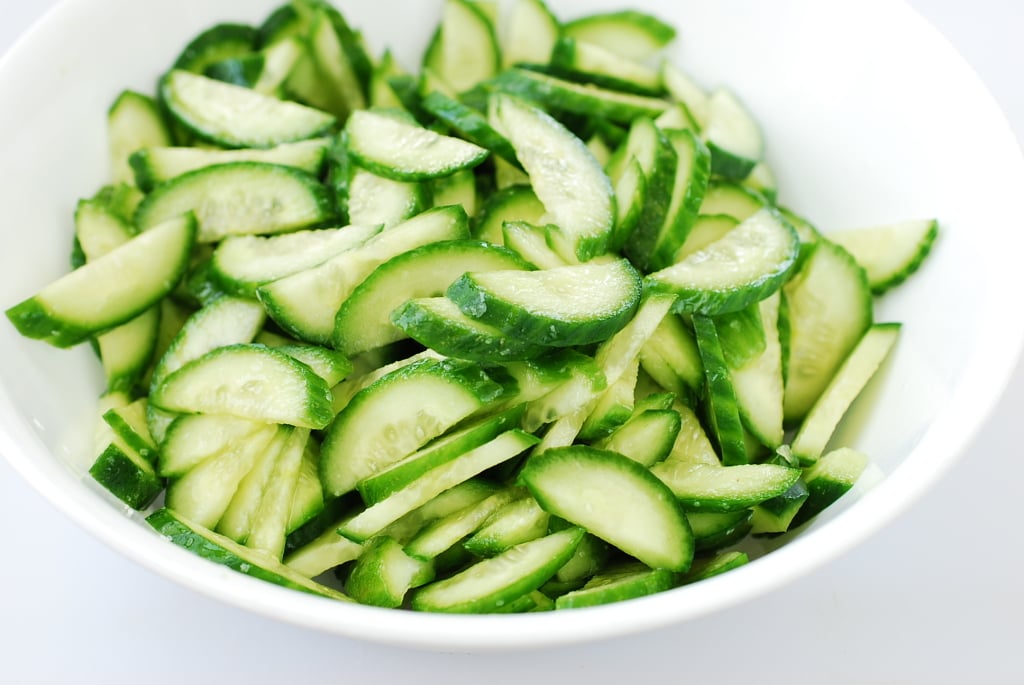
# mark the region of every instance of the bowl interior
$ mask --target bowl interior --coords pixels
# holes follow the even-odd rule
[[[1024,273],[1012,263],[1024,243],[1024,229],[1014,200],[1024,182],[1020,151],[998,108],[975,76],[942,38],[904,4],[883,0],[837,5],[806,0],[721,0],[712,4],[635,0],[630,4],[654,12],[679,27],[679,37],[669,56],[708,87],[727,85],[740,95],[763,125],[769,162],[779,178],[780,201],[824,230],[932,216],[941,221],[941,237],[921,273],[877,303],[876,320],[904,322],[903,335],[887,365],[856,404],[837,439],[870,455],[873,467],[854,492],[779,549],[730,574],[651,598],[585,611],[540,616],[484,617],[428,616],[350,606],[298,595],[212,566],[153,536],[139,516],[118,505],[84,475],[90,463],[96,399],[102,388],[100,370],[87,346],[63,352],[19,337],[9,325],[0,326],[0,450],[29,482],[82,526],[131,558],[208,595],[298,624],[374,640],[438,648],[495,648],[577,641],[639,630],[698,616],[768,590],[819,565],[880,527],[934,482],[965,448],[1002,391],[1024,338],[1024,320],[1014,309]],[[176,3],[137,3],[130,0],[67,0],[25,37],[0,65],[0,202],[5,219],[0,227],[0,292],[5,309],[67,270],[76,200],[92,195],[108,176],[104,113],[123,88],[152,92],[156,79],[192,35],[218,21],[261,21],[279,0],[186,0]],[[378,54],[387,45],[407,68],[415,69],[442,2],[387,0],[365,3],[341,0],[339,6]],[[620,6],[620,2],[550,0],[550,7],[563,18]]]

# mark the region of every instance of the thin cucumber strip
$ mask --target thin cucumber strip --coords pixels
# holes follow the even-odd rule
[[[216,524],[215,531],[245,545],[251,528],[252,520],[260,506],[264,493],[269,486],[274,473],[274,466],[284,447],[294,432],[294,428],[281,426],[277,428],[274,436],[268,445],[256,458],[250,470],[240,481],[225,511]]]
[[[563,28],[565,35],[599,45],[615,52],[625,58],[642,62],[648,60],[673,41],[676,35],[675,28],[651,14],[633,10],[618,10],[587,15],[567,22]]]
[[[503,226],[505,222],[514,221],[528,222],[532,224],[538,224],[545,212],[544,206],[529,185],[512,185],[497,190],[485,201],[473,223],[472,233],[476,238],[497,244],[504,244]]]
[[[511,488],[506,488],[485,499],[466,508],[455,512],[428,525],[406,544],[405,549],[411,556],[424,560],[434,559],[474,532],[486,521],[507,504],[515,500],[517,492]]]
[[[614,222],[614,193],[609,180],[600,165],[583,142],[547,113],[520,100],[506,95],[495,94],[489,100],[489,117],[494,127],[506,136],[527,173],[534,191],[546,209],[546,221],[559,227],[563,245],[563,258],[584,261],[605,252]]]
[[[625,58],[610,49],[594,43],[569,36],[563,36],[556,43],[551,53],[550,66],[556,75],[578,82],[589,83],[616,90],[654,96],[660,96],[663,91],[658,70],[643,63]]]
[[[738,402],[727,363],[723,354],[715,320],[702,315],[693,315],[693,322],[697,344],[703,364],[707,391],[706,406],[709,415],[710,433],[717,445],[722,463],[727,466],[749,463],[750,459],[745,444],[743,427],[740,418]]]
[[[175,120],[200,138],[225,147],[267,147],[321,136],[330,131],[336,120],[331,114],[293,102],[279,100],[247,88],[225,83],[175,68],[160,83],[160,96]]]
[[[403,459],[501,395],[504,390],[472,363],[426,359],[400,368],[374,382],[356,394],[330,425],[322,444],[320,476],[327,494],[337,496],[354,489],[359,482]]]
[[[23,336],[47,342],[58,347],[70,347],[98,334],[129,321],[154,305],[175,287],[185,271],[197,231],[194,217],[186,215],[169,220],[134,238],[99,258],[59,278],[43,288],[35,295],[8,309],[5,314]],[[123,288],[124,283],[133,283],[132,289]]]
[[[550,515],[531,497],[525,496],[506,503],[489,518],[470,536],[463,543],[463,547],[474,555],[481,557],[493,557],[519,544],[542,537],[549,532]]]
[[[741,419],[746,430],[763,444],[773,449],[778,448],[784,440],[782,351],[778,327],[779,311],[781,298],[779,293],[775,293],[757,304],[763,329],[764,349],[745,363],[737,366],[730,365],[730,376],[736,395]]]
[[[681,428],[681,419],[679,413],[671,409],[657,410],[653,409],[640,412],[608,436],[593,444],[597,448],[616,452],[648,467],[665,459],[670,453]]]
[[[708,216],[724,215],[733,217],[738,221],[742,222],[768,205],[767,200],[758,192],[750,188],[731,181],[713,179],[708,188],[701,206],[701,214]],[[780,210],[786,220],[792,223],[790,215]]]
[[[479,241],[458,240],[435,242],[409,251],[395,257],[381,265],[356,288],[341,306],[336,316],[333,340],[334,346],[345,354],[354,355],[403,339],[404,331],[391,322],[391,312],[412,298],[437,296],[443,294],[454,281],[467,272],[480,273],[513,269],[527,269],[529,265],[513,252],[502,247]]]
[[[707,122],[703,134],[711,153],[711,169],[713,173],[726,178],[737,180],[744,180],[762,159],[764,154],[764,144],[760,128],[749,111],[729,89],[719,88],[710,94],[708,100]]]
[[[132,183],[136,181],[130,158],[136,150],[150,146],[169,145],[171,141],[170,133],[163,115],[156,101],[150,96],[135,91],[127,90],[121,93],[111,106],[107,115],[107,126],[109,153],[111,165],[111,178],[114,183]]]
[[[892,323],[884,323],[871,326],[838,369],[830,382],[805,418],[791,445],[793,455],[803,462],[815,462],[824,451],[837,425],[852,403],[874,375],[898,339],[901,325]]]
[[[252,51],[256,46],[258,35],[257,29],[250,25],[237,23],[218,23],[204,30],[193,38],[183,49],[173,63],[174,68],[197,73],[203,73],[210,65],[225,59],[244,55]]]
[[[837,501],[853,487],[869,463],[867,456],[857,450],[847,447],[841,447],[827,453],[803,472],[803,479],[807,487],[808,497],[792,520],[791,528],[797,528],[812,519]]]
[[[161,535],[177,545],[203,558],[256,578],[289,588],[342,601],[352,601],[348,597],[328,587],[312,581],[282,564],[269,555],[242,547],[232,541],[165,508],[157,511],[147,517],[147,523]]]
[[[517,0],[505,22],[505,34],[500,42],[503,64],[506,68],[522,63],[541,64],[549,61],[552,49],[561,31],[560,23],[543,0]]]
[[[412,595],[411,605],[414,610],[453,613],[487,613],[497,611],[507,604],[536,590],[570,558],[583,536],[583,531],[577,528],[569,528],[514,547],[500,555],[477,563],[455,576],[429,584]]]
[[[236,417],[211,414],[180,415],[170,423],[160,444],[158,466],[159,474],[170,479],[179,477],[206,460],[231,448],[234,444],[247,441],[263,427],[263,423]]]
[[[150,398],[152,405],[165,410],[187,413],[220,413],[252,419],[318,429],[325,428],[334,417],[332,396],[326,382],[308,367],[287,354],[263,346],[239,344],[218,348],[188,363],[167,377],[153,389]]]
[[[639,275],[625,259],[606,263],[574,265],[540,271],[499,271],[464,274],[449,287],[446,294],[466,315],[498,328],[513,337],[538,344],[553,346],[574,346],[605,340],[625,326],[638,307],[641,291]]]
[[[423,108],[445,123],[462,138],[494,153],[514,166],[519,167],[519,163],[514,149],[506,138],[496,131],[490,124],[485,114],[442,92],[436,90],[427,94],[422,100],[421,104]]]
[[[792,486],[801,475],[800,469],[773,464],[747,464],[726,466],[684,462],[670,459],[651,467],[651,472],[670,489],[686,511],[716,512],[730,512],[744,509],[782,494]]]
[[[699,395],[704,386],[704,368],[693,332],[678,315],[666,315],[640,350],[639,357],[642,369],[652,377],[660,386],[681,398]]]
[[[148,402],[147,398],[143,397],[123,406],[112,407],[103,413],[101,417],[111,430],[148,462],[155,465],[158,459],[158,446],[149,431],[146,420],[146,409]]]
[[[379,226],[350,225],[342,228],[306,230],[270,236],[229,236],[218,244],[210,263],[211,278],[227,292],[251,298],[255,297],[257,289],[262,285],[323,263],[337,254],[360,246],[381,231]]]
[[[739,310],[766,297],[779,288],[794,268],[799,251],[799,241],[795,232],[776,211],[765,208],[741,223],[724,237],[676,264],[649,275],[644,286],[656,292],[667,292],[677,296],[675,310],[710,315],[720,314]]]
[[[698,132],[707,126],[709,110],[708,94],[692,77],[692,76],[670,60],[666,59],[662,61],[660,73],[662,82],[670,97],[684,106],[687,112],[696,124]]]
[[[652,569],[641,564],[633,563],[607,571],[593,577],[581,588],[557,597],[555,601],[556,609],[570,609],[601,605],[645,596],[670,589],[675,585],[675,574],[665,569]]]
[[[326,190],[316,177],[293,167],[263,162],[240,161],[205,167],[179,176],[157,188],[147,196],[136,212],[135,220],[140,230],[145,231],[157,224],[187,212],[194,212],[199,227],[198,242],[211,243],[232,235],[281,233],[321,224],[334,219],[334,209]]]
[[[845,248],[866,271],[869,285],[875,295],[881,295],[902,282],[919,269],[934,245],[939,232],[938,221],[932,219],[926,220],[907,221],[860,228],[839,230],[829,233],[828,238]]]
[[[158,476],[148,458],[114,432],[108,430],[110,440],[99,453],[89,470],[89,475],[97,482],[127,506],[140,511],[149,506],[164,489],[164,480]]]
[[[584,446],[568,446],[534,454],[520,473],[520,479],[545,510],[577,525],[654,568],[685,572],[693,558],[693,540],[688,524],[672,492],[643,466],[621,455]]]
[[[264,551],[277,559],[281,559],[284,552],[293,498],[310,434],[309,429],[293,429],[282,446],[275,460],[268,486],[264,490],[259,506],[252,517],[246,541],[248,547]]]
[[[315,374],[323,379],[329,388],[338,384],[353,372],[355,366],[347,357],[334,350],[315,345],[297,344],[273,345],[277,351],[285,353],[309,367]]]
[[[349,153],[358,164],[379,175],[399,181],[417,181],[451,175],[457,171],[479,165],[489,154],[488,150],[463,140],[434,132],[393,114],[369,110],[360,110],[352,113],[345,125]]]
[[[518,429],[513,429],[502,434],[492,440],[424,473],[421,477],[346,521],[338,529],[341,534],[356,541],[364,541],[409,512],[423,505],[441,493],[525,451],[537,443],[537,438]]]
[[[354,224],[371,225],[380,225],[386,228],[391,228],[423,211],[428,205],[426,189],[422,183],[415,182],[397,181],[377,174],[357,166],[353,166],[344,198],[339,197],[339,202],[343,201],[349,222]]]
[[[752,509],[741,509],[733,512],[687,512],[687,518],[694,535],[696,548],[700,553],[725,547],[738,542],[752,530]]]
[[[346,579],[345,590],[350,597],[363,604],[391,608],[400,608],[409,589],[433,577],[433,570],[430,564],[412,557],[397,540],[383,534],[368,542]]]
[[[158,185],[185,173],[216,164],[244,161],[263,162],[295,167],[318,177],[323,168],[330,139],[325,137],[283,144],[267,149],[220,150],[190,147],[173,147],[154,144],[137,147],[128,159],[134,174],[134,182],[142,189],[148,192]]]

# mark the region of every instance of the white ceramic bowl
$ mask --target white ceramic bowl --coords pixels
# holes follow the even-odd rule
[[[145,567],[220,600],[281,620],[361,639],[441,649],[496,649],[575,642],[643,630],[708,614],[790,582],[859,542],[894,518],[939,478],[963,451],[1001,394],[1024,338],[1018,295],[1024,291],[1024,228],[1018,206],[1024,175],[1020,151],[998,108],[973,73],[937,33],[901,2],[824,3],[813,0],[728,0],[694,3],[630,0],[676,24],[681,35],[671,56],[708,86],[726,83],[738,92],[762,122],[784,202],[826,230],[907,218],[938,216],[943,233],[923,271],[878,304],[876,319],[905,322],[904,333],[885,372],[856,405],[839,439],[870,454],[874,465],[856,489],[799,535],[738,571],[659,595],[591,610],[517,616],[438,616],[351,606],[294,593],[214,566],[158,538],[137,515],[118,506],[85,475],[90,462],[95,401],[101,389],[100,373],[88,348],[60,351],[19,337],[5,321],[0,327],[0,451],[32,486],[86,530]],[[134,0],[68,0],[45,18],[0,62],[0,303],[5,309],[67,270],[74,202],[93,193],[106,177],[105,110],[124,87],[148,91],[188,38],[217,20],[259,21],[282,0],[184,0],[174,3],[141,3]],[[406,65],[414,68],[440,7],[440,1],[376,0],[372,3],[341,0],[341,8],[377,50],[389,44]],[[618,0],[549,0],[562,17],[621,6]]]

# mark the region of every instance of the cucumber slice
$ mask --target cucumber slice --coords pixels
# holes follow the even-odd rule
[[[899,324],[888,323],[872,325],[843,362],[804,420],[791,445],[793,455],[806,463],[815,462],[824,451],[837,425],[852,403],[876,372],[896,342],[901,328]]]
[[[313,372],[324,380],[328,387],[332,387],[338,384],[353,372],[354,366],[349,359],[337,351],[313,345],[295,344],[276,345],[275,349],[288,355],[308,366]]]
[[[365,545],[361,554],[344,584],[347,595],[361,603],[373,606],[396,608],[402,605],[405,595],[414,585],[422,584],[424,578],[432,579],[433,571],[429,564],[410,556],[399,542],[385,535],[373,539]]]
[[[539,439],[516,428],[502,434],[488,442],[428,471],[414,481],[346,521],[338,529],[339,533],[351,539],[361,542],[376,534],[409,512],[425,504],[441,493],[480,474],[484,471],[513,458],[536,444]]]
[[[286,529],[286,533],[290,535],[326,510],[326,505],[318,475],[319,445],[315,440],[309,440],[303,453],[289,507]],[[288,540],[286,536],[285,543],[286,550]]]
[[[653,466],[650,471],[672,491],[685,511],[692,512],[730,512],[746,509],[784,493],[797,481],[801,474],[800,469],[773,464],[747,464],[727,466],[691,463],[670,459]]]
[[[250,469],[240,481],[227,507],[215,526],[217,532],[245,545],[251,529],[252,521],[271,482],[274,472],[275,464],[295,430],[291,427],[282,426],[277,428],[273,437],[265,449],[257,455]]]
[[[649,275],[644,286],[655,292],[667,292],[677,296],[675,311],[715,315],[739,310],[765,298],[780,287],[794,268],[799,250],[799,241],[794,231],[775,210],[764,209],[745,220],[723,238],[672,266]]]
[[[687,519],[693,532],[695,541],[695,547],[698,552],[705,552],[722,548],[738,542],[752,530],[752,509],[741,509],[733,512],[687,512]]]
[[[797,528],[813,518],[837,501],[853,487],[867,466],[868,460],[867,456],[853,448],[841,447],[827,453],[804,471],[803,478],[808,490],[808,497],[792,520],[791,528]]]
[[[440,76],[455,92],[463,92],[496,74],[501,65],[499,46],[492,22],[484,12],[480,3],[463,0],[445,0],[439,30],[439,45],[435,48],[438,52],[436,60],[430,62]]]
[[[713,173],[728,179],[739,180],[745,179],[763,158],[764,144],[759,126],[743,103],[728,89],[720,88],[710,94],[708,100],[707,122],[703,134],[711,154],[711,169]]]
[[[437,242],[414,249],[395,257],[381,265],[356,288],[341,306],[336,316],[333,340],[334,346],[345,354],[354,355],[403,339],[405,331],[391,322],[391,313],[409,299],[441,295],[461,275],[468,272],[480,273],[529,268],[513,251],[484,242],[459,240]]]
[[[360,167],[353,167],[347,187],[347,195],[338,201],[344,201],[349,223],[368,225],[380,225],[386,228],[391,228],[423,211],[428,205],[425,188],[422,183],[397,181],[376,174]]]
[[[326,382],[305,365],[285,354],[264,346],[239,344],[218,348],[188,363],[168,376],[153,389],[149,399],[153,405],[164,410],[188,413],[221,413],[251,419],[319,429],[326,427],[334,417],[331,394]]]
[[[360,246],[381,231],[379,226],[352,225],[342,228],[307,230],[271,236],[229,236],[218,244],[211,261],[210,275],[217,285],[229,293],[254,298],[259,287],[278,279],[321,264],[337,254]]]
[[[880,295],[901,283],[918,270],[930,251],[938,235],[938,222],[932,219],[901,222],[854,229],[848,229],[831,232],[827,237],[846,249],[866,271],[869,285],[875,295]]]
[[[343,601],[351,601],[348,597],[328,587],[312,581],[263,553],[245,548],[230,540],[165,508],[148,515],[146,521],[158,533],[175,544],[203,558],[247,575],[288,588]]]
[[[225,83],[175,68],[160,83],[160,94],[169,111],[176,121],[192,133],[204,140],[226,147],[270,147],[283,143],[318,137],[330,132],[336,120],[331,114],[293,102],[279,100],[247,88]]]
[[[702,391],[704,383],[704,368],[693,332],[683,322],[679,316],[669,315],[664,317],[654,332],[641,349],[639,357],[642,368],[662,387],[681,398],[695,396]]]
[[[128,404],[110,408],[102,414],[102,419],[118,437],[150,464],[155,465],[159,454],[158,447],[148,429],[146,418],[147,398],[143,397]]]
[[[682,261],[690,255],[706,247],[722,238],[739,224],[739,220],[732,216],[725,214],[706,215],[702,214],[696,218],[686,239],[674,256],[674,263]]]
[[[564,35],[605,47],[627,59],[643,62],[651,58],[675,39],[676,32],[673,27],[651,14],[633,10],[619,10],[588,15],[568,22],[563,27]]]
[[[578,439],[588,442],[603,438],[623,425],[633,413],[637,379],[639,368],[639,360],[634,357],[620,377],[603,391],[598,398],[585,408],[586,416],[579,430]]]
[[[23,336],[47,342],[58,347],[70,347],[91,337],[129,321],[154,305],[171,291],[185,272],[197,232],[195,220],[190,214],[169,220],[137,236],[101,257],[59,278],[43,288],[35,295],[8,309],[5,314]],[[122,286],[131,282],[134,286],[128,290]]]
[[[461,540],[471,534],[493,515],[514,499],[517,494],[516,490],[505,488],[483,500],[435,521],[419,532],[405,547],[406,552],[412,556],[424,560],[432,560],[449,550]],[[541,535],[547,532],[545,528]]]
[[[413,453],[460,421],[481,409],[502,394],[503,389],[488,377],[475,365],[467,362],[441,361],[426,359],[401,368],[384,376],[356,394],[330,425],[322,446],[320,475],[326,494],[337,496],[354,489],[358,483]]]
[[[512,68],[504,71],[489,82],[490,87],[496,91],[538,103],[555,112],[598,117],[626,125],[641,116],[655,118],[671,106],[664,99],[616,91],[587,84],[580,84],[524,68]]]
[[[784,362],[785,374],[784,417],[787,424],[796,424],[806,416],[841,364],[873,321],[873,301],[865,272],[843,248],[826,240],[820,240],[812,245],[798,272],[782,290],[783,301],[781,319],[784,324],[787,355]],[[828,306],[822,306],[822,293],[828,293]]]
[[[466,315],[498,328],[513,337],[541,345],[558,346],[582,345],[605,340],[625,326],[637,309],[641,293],[640,277],[625,259],[606,263],[574,265],[541,271],[498,271],[483,273],[468,273],[456,280],[447,291],[447,295]]]
[[[345,120],[352,112],[363,109],[366,105],[366,95],[359,71],[367,66],[359,63],[366,58],[355,44],[355,37],[338,12],[326,4],[311,4],[309,9],[316,9],[315,14],[309,19],[310,25],[308,36],[308,54],[315,77],[316,100],[323,103],[326,109],[340,121]]]
[[[654,568],[685,572],[693,558],[693,540],[688,524],[672,492],[643,466],[621,455],[584,446],[572,446],[548,450],[532,456],[520,474],[521,480],[545,510],[577,525]]]
[[[707,393],[705,406],[709,415],[710,433],[717,445],[722,463],[727,466],[749,463],[750,459],[747,452],[743,428],[741,423],[736,393],[722,349],[716,324],[713,319],[702,315],[693,315],[693,322],[696,340],[704,368]]]
[[[482,445],[515,426],[522,413],[521,407],[481,419],[465,427],[438,438],[420,450],[386,469],[364,479],[358,483],[357,488],[364,502],[371,505],[381,501],[395,492],[405,487],[428,471],[450,461],[468,451]]]
[[[171,141],[170,134],[159,106],[155,100],[149,96],[135,91],[127,90],[121,93],[111,106],[107,115],[107,130],[112,182],[117,183],[131,183],[136,181],[130,159],[135,151],[150,146],[170,145]]]
[[[452,577],[429,584],[412,595],[411,606],[414,610],[453,613],[488,613],[500,610],[506,605],[536,590],[570,558],[583,536],[583,531],[577,528],[570,528],[516,546],[500,555],[477,563]]]
[[[495,127],[507,137],[528,175],[534,191],[546,209],[545,221],[557,225],[561,231],[558,235],[563,242],[560,251],[564,258],[586,261],[605,252],[614,222],[614,193],[608,178],[595,158],[583,142],[547,113],[511,96],[496,94],[489,100],[489,117]]]
[[[682,584],[688,584],[709,578],[739,567],[749,563],[749,558],[746,553],[738,550],[730,550],[706,559],[700,559],[688,573],[682,578]]]
[[[756,505],[752,508],[751,525],[751,534],[756,535],[771,535],[783,533],[789,530],[796,515],[809,496],[809,491],[804,481],[800,478],[788,490],[777,496]]]
[[[517,0],[505,22],[505,30],[504,39],[501,43],[501,50],[504,67],[510,67],[521,63],[532,64],[540,64],[548,62],[554,45],[561,31],[560,23],[542,0]]]
[[[486,115],[443,92],[435,90],[427,94],[421,101],[422,108],[445,123],[462,138],[481,147],[489,150],[516,167],[520,166],[514,149],[506,138],[496,131],[488,122]]]
[[[709,216],[725,215],[730,216],[741,222],[752,216],[768,205],[766,199],[753,189],[736,183],[722,180],[715,180],[709,185],[701,206],[701,214]],[[787,213],[781,212],[788,222],[791,218]]]
[[[550,67],[553,73],[563,78],[582,83],[592,83],[598,86],[620,91],[652,96],[660,96],[663,91],[659,74],[657,70],[641,62],[625,58],[610,49],[594,43],[568,36],[562,36],[555,44],[550,57]]]
[[[323,169],[330,138],[317,138],[310,140],[283,144],[267,149],[222,150],[190,147],[172,147],[155,143],[136,147],[128,159],[134,174],[133,179],[141,189],[148,192],[158,185],[188,172],[217,164],[245,161],[270,163],[294,167],[318,177]]]
[[[632,417],[624,424],[608,436],[593,444],[597,448],[616,452],[648,467],[665,459],[670,453],[681,428],[681,419],[679,413],[671,409],[653,409],[640,412]]]
[[[187,212],[194,212],[199,227],[198,242],[211,243],[232,235],[281,233],[324,223],[333,219],[334,210],[326,191],[317,178],[295,168],[262,162],[243,161],[205,167],[179,176],[157,188],[147,196],[136,212],[135,222],[143,232],[159,223]]]
[[[664,60],[661,65],[660,73],[662,82],[669,94],[670,98],[683,105],[688,115],[696,125],[696,130],[703,130],[707,124],[709,110],[708,95],[702,87],[696,83],[692,76],[670,60]]]
[[[487,519],[479,529],[466,539],[463,545],[466,550],[479,557],[491,557],[496,556],[519,544],[540,538],[548,533],[550,516],[532,497],[526,496],[508,502]]]
[[[778,292],[758,303],[764,341],[764,349],[744,364],[730,366],[729,372],[736,395],[741,420],[747,431],[763,444],[773,449],[777,448],[783,443],[783,389],[782,352],[778,327],[779,309],[781,298]]]
[[[675,585],[675,574],[665,569],[652,569],[641,564],[631,563],[604,572],[591,578],[581,589],[569,592],[556,598],[555,603],[557,609],[570,609],[601,605],[645,596],[670,589]]]
[[[411,299],[393,311],[391,317],[392,323],[418,342],[444,356],[481,362],[506,361],[530,359],[542,355],[545,347],[510,337],[498,328],[484,324],[467,316],[447,297]]]
[[[357,249],[347,250],[314,267],[305,269],[260,286],[256,293],[270,316],[285,330],[301,340],[324,345],[331,344],[337,313],[344,301],[361,282],[380,265],[401,253],[437,241],[468,238],[468,219],[462,207],[450,206],[428,210],[369,239]]]
[[[476,167],[489,155],[488,150],[463,140],[433,132],[394,114],[370,110],[360,110],[352,113],[345,125],[349,154],[361,166],[381,176],[400,181],[418,181],[451,175],[457,171]]]
[[[505,222],[519,221],[537,224],[545,212],[544,206],[529,185],[511,185],[498,190],[487,199],[474,222],[472,230],[474,237],[496,244],[502,244],[504,240],[503,226]]]
[[[210,65],[225,59],[242,56],[252,51],[257,44],[258,32],[254,27],[245,24],[233,23],[219,23],[205,29],[188,43],[173,63],[174,68],[186,70],[197,74],[205,71]]]
[[[208,414],[178,415],[170,424],[160,445],[158,468],[160,475],[169,478],[180,477],[204,461],[231,448],[234,444],[247,442],[263,427],[262,423],[247,419],[229,416]]]
[[[100,453],[90,468],[89,473],[93,479],[130,508],[141,511],[150,505],[164,489],[164,482],[155,471],[149,459],[115,433],[110,432],[110,441]]]

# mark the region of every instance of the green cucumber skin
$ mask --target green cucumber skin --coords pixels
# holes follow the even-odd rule
[[[92,478],[133,510],[142,511],[152,503],[164,489],[164,481],[151,468],[147,468],[133,460],[115,444],[110,444],[96,459],[89,471]]]
[[[567,593],[556,598],[555,607],[559,610],[596,606],[645,596],[668,590],[676,585],[676,574],[666,569],[651,569],[638,564],[618,571],[603,572],[589,580],[582,588]]]
[[[278,570],[270,568],[271,558],[264,562],[259,553],[234,544],[229,539],[195,525],[187,523],[170,510],[162,508],[149,515],[145,520],[157,533],[179,546],[200,557],[247,575],[287,588],[343,601],[352,601],[348,597],[332,589],[301,577],[288,577],[291,573],[283,566]]]
[[[202,73],[212,64],[228,58],[241,57],[255,49],[259,39],[259,31],[252,26],[238,23],[220,23],[209,28],[194,37],[185,47],[173,63],[173,68],[186,70],[195,73]]]
[[[717,443],[722,463],[727,466],[742,464],[749,462],[744,440],[744,431],[740,417],[738,401],[721,345],[715,321],[709,317],[694,315],[693,322],[698,347],[703,363],[707,388],[708,410],[712,417],[710,435]]]
[[[469,106],[439,91],[433,91],[422,98],[421,105],[425,110],[444,122],[468,141],[490,150],[517,168],[522,168],[514,149],[509,142],[489,124],[485,115]]]
[[[585,326],[581,326],[579,321],[566,321],[540,313],[530,312],[517,305],[495,296],[476,282],[471,274],[463,275],[450,286],[446,294],[454,302],[470,317],[476,318],[505,332],[512,337],[541,345],[560,347],[585,345],[606,340],[624,327],[632,318],[638,307],[642,288],[639,274],[623,260],[623,272],[633,281],[631,297],[624,299],[618,310],[609,313],[604,319],[587,321]]]

